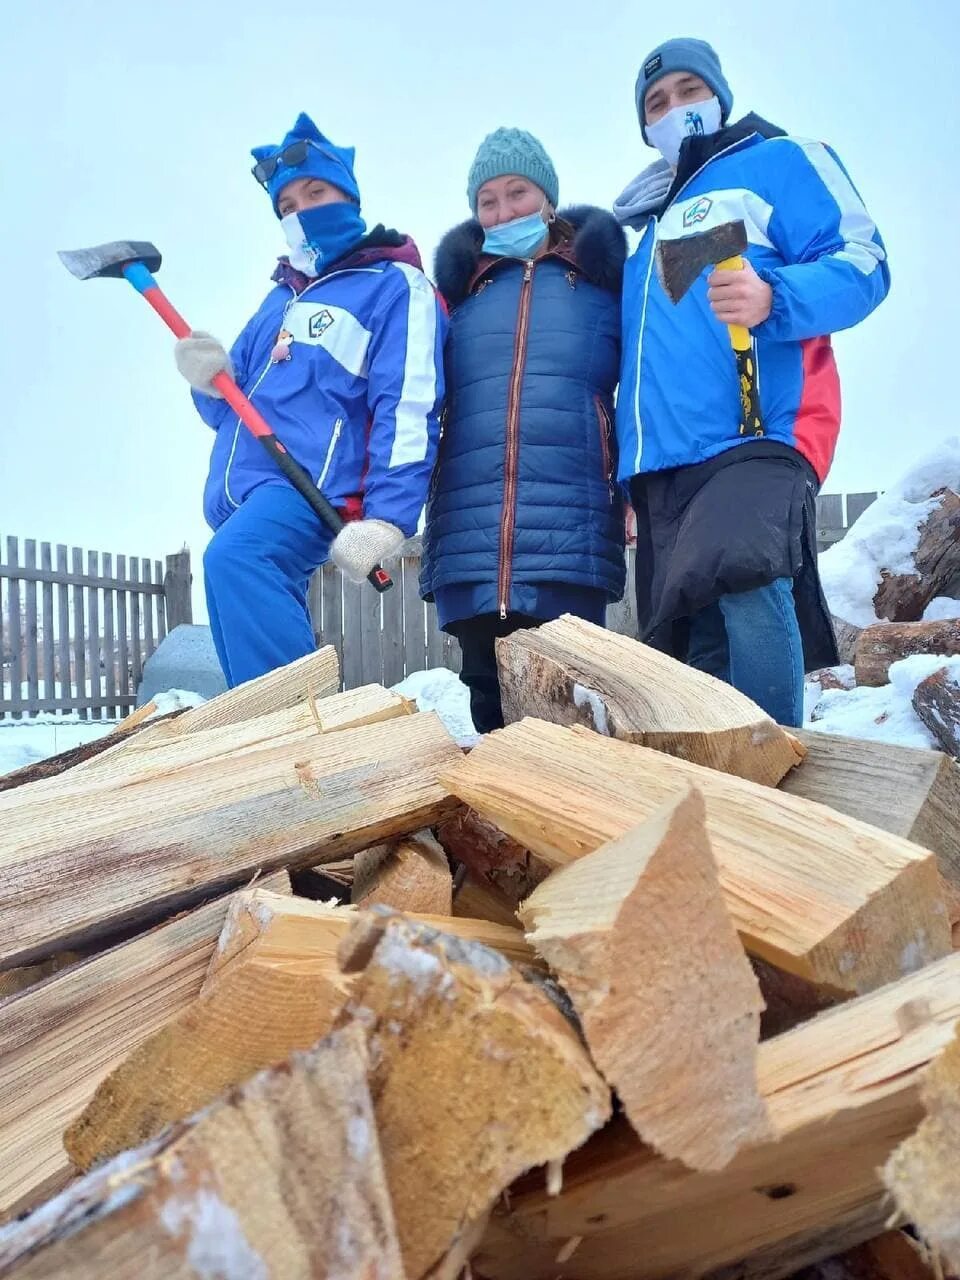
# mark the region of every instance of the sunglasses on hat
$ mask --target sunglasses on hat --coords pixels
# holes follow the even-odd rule
[[[270,157],[258,162],[251,171],[258,183],[265,186],[274,175],[279,167],[295,168],[303,164],[307,156],[309,147],[317,145],[308,139],[302,139],[290,144]]]

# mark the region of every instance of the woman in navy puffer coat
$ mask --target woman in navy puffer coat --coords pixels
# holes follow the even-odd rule
[[[440,626],[459,639],[463,657],[461,678],[470,689],[474,725],[482,733],[503,726],[494,639],[570,612],[602,625],[607,603],[621,598],[625,580],[623,511],[616,480],[613,400],[620,360],[620,291],[626,248],[624,234],[610,214],[586,206],[555,213],[558,181],[542,145],[523,130],[501,129],[484,140],[470,173],[468,196],[478,217],[449,232],[436,256],[436,281],[452,315],[445,355],[447,396],[438,461],[427,508],[421,593],[437,604]]]

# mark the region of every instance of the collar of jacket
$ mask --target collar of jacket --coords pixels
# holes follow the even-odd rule
[[[422,269],[422,260],[418,249],[412,238],[379,224],[358,241],[345,255],[328,265],[319,277],[310,277],[294,268],[286,256],[281,257],[271,277],[273,282],[290,287],[298,295],[319,279],[334,272],[358,268],[384,261],[396,261]]]
[[[713,134],[689,137],[682,143],[677,172],[663,203],[657,211],[658,218],[666,211],[682,187],[701,169],[721,152],[736,146],[754,136],[764,139],[785,136],[784,130],[751,112],[738,121],[731,124]]]
[[[601,209],[590,206],[574,206],[557,211],[561,235],[544,256],[559,258],[567,262],[593,284],[616,294],[620,293],[627,247],[625,234],[613,216]],[[454,308],[466,300],[481,277],[496,264],[507,260],[495,258],[482,252],[484,232],[478,221],[471,219],[454,228],[442,238],[435,259],[435,275],[439,291],[450,308]]]

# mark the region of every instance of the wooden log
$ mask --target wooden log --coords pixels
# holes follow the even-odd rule
[[[861,633],[853,660],[857,685],[878,687],[888,683],[890,665],[914,654],[933,654],[947,656],[960,655],[960,618],[934,621],[915,621],[899,623],[879,623],[864,629]]]
[[[402,911],[438,915],[452,915],[453,881],[446,855],[429,831],[422,831],[393,843],[362,851],[355,856],[352,889],[352,902],[360,908],[380,904]]]
[[[0,1128],[3,1138],[3,1158],[0,1162],[0,1220],[31,1206],[66,1183],[71,1169],[60,1139],[64,1128],[84,1109],[100,1083],[133,1049],[198,996],[232,899],[224,896],[130,941],[56,973],[40,985],[0,1003]],[[278,875],[264,882],[281,889],[287,877]]]
[[[568,615],[534,629],[519,631],[497,642],[497,661],[507,723],[529,715],[558,724],[582,724],[608,736],[640,744],[706,766],[773,786],[800,761],[792,739],[762,710],[734,688],[637,641]]]
[[[920,620],[927,604],[936,597],[947,593],[947,589],[960,575],[960,496],[944,487],[931,496],[938,501],[920,528],[918,544],[913,557],[915,573],[891,574],[884,568],[881,572],[881,582],[874,596],[874,605],[878,617],[897,622]]]
[[[519,929],[519,921],[516,915],[516,903],[464,867],[461,874],[459,886],[455,888],[452,913],[456,918],[481,919]]]
[[[58,797],[45,791],[32,803],[22,802],[0,839],[0,968],[28,962],[76,945],[126,921],[151,919],[216,890],[238,886],[257,873],[333,860],[383,839],[415,831],[438,820],[454,806],[438,775],[461,754],[435,715],[421,713],[341,732],[293,739],[191,765],[160,776],[136,777],[123,787],[111,783]],[[3,797],[8,803],[31,788]]]
[[[309,697],[301,703],[243,721],[179,735],[174,721],[166,721],[147,727],[134,739],[73,771],[68,785],[86,786],[91,783],[101,787],[110,778],[125,782],[134,770],[158,774],[220,756],[259,748],[296,737],[301,739],[382,722],[415,712],[415,705],[397,694],[378,686],[365,687],[316,699]],[[178,712],[179,720],[188,712]]]
[[[145,1147],[118,1158],[68,1190],[52,1204],[0,1236],[0,1275],[23,1280],[104,1280],[200,1280],[283,1277],[287,1280],[366,1280],[403,1275],[369,1090],[365,1038],[358,1027],[335,1033],[311,1051],[262,1074],[209,1110]]]
[[[609,1092],[590,1061],[578,1035],[543,986],[527,979],[497,953],[478,944],[467,944],[419,923],[370,913],[341,947],[341,964],[360,978],[343,1017],[355,1017],[367,1030],[372,1047],[371,1089],[406,1273],[419,1278],[434,1268],[522,1170],[562,1159],[608,1119],[610,1112]]]
[[[593,1060],[620,1099],[631,1124],[641,1138],[664,1155],[694,1168],[718,1170],[729,1164],[739,1149],[772,1137],[766,1105],[759,1095],[756,1066],[762,1000],[758,984],[724,905],[715,862],[707,839],[703,795],[692,789],[622,836],[559,870],[538,887],[520,910],[527,938],[550,965],[574,1003]]]
[[[537,857],[473,809],[462,808],[444,818],[437,828],[438,840],[451,857],[466,866],[479,884],[492,894],[495,899],[512,911],[545,879],[551,869],[548,863]]]
[[[960,755],[960,685],[948,668],[943,668],[918,684],[912,697],[912,704],[917,714],[932,734],[947,755],[955,759]]]
[[[355,910],[257,891],[239,896],[225,922],[200,998],[146,1040],[102,1082],[84,1111],[65,1133],[63,1145],[81,1170],[156,1136],[167,1126],[186,1118],[259,1070],[315,1043],[330,1031],[356,979],[340,972],[336,951],[359,918]],[[476,922],[448,921],[429,916],[420,918],[430,925],[439,924],[468,942],[480,942],[525,965],[534,960],[533,952],[516,931]]]
[[[951,1271],[960,1272],[960,1076],[960,1026],[959,1022],[954,1038],[928,1070],[921,1089],[926,1115],[913,1135],[906,1139],[891,1156],[883,1170],[883,1179],[904,1216],[916,1226],[933,1249],[942,1256]]]
[[[773,1280],[878,1234],[890,1213],[890,1202],[878,1170],[898,1143],[914,1130],[922,1115],[920,1092],[926,1066],[951,1040],[960,1011],[960,955],[952,955],[870,995],[854,999],[759,1047],[758,1075],[776,1133],[774,1141],[742,1151],[722,1173],[691,1172],[675,1161],[664,1161],[639,1142],[622,1117],[567,1160],[561,1196],[548,1196],[542,1174],[529,1175],[511,1189],[509,1206],[495,1209],[487,1236],[471,1263],[488,1280],[556,1280],[558,1252],[579,1238],[568,1272],[579,1280],[663,1280],[667,1277],[725,1276]]]
[[[838,1256],[826,1260],[822,1265],[807,1269],[796,1276],[794,1280],[951,1280],[934,1269],[925,1246],[903,1231],[891,1230]]]
[[[748,951],[810,981],[851,992],[868,990],[948,952],[952,943],[935,858],[930,852],[822,806],[636,745],[613,741],[590,731],[527,720],[491,734],[443,775],[451,791],[547,862],[558,867],[620,835],[691,784],[701,789],[706,802],[708,835],[718,863],[726,905]]]
[[[796,733],[808,752],[802,766],[785,777],[780,788],[793,796],[818,803],[934,851],[943,877],[960,891],[960,828],[955,817],[960,810],[960,767],[944,753],[801,730]]]
[[[840,662],[844,664],[854,664],[856,649],[862,632],[861,628],[833,615],[831,619],[837,643],[837,651]]]

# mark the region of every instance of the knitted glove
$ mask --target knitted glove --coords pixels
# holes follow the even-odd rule
[[[366,519],[346,524],[334,540],[331,549],[331,559],[350,580],[361,584],[375,566],[398,551],[406,537],[401,530],[388,522],[376,519]]]
[[[219,341],[204,331],[192,331],[191,336],[176,341],[174,352],[178,370],[195,390],[216,398],[222,398],[221,394],[212,384],[213,376],[224,370],[233,378],[234,370],[228,354]]]

